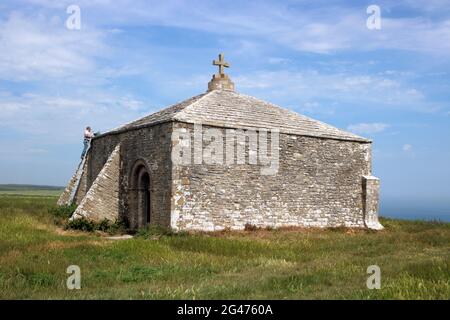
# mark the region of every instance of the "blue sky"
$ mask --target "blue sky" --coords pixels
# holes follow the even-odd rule
[[[228,71],[238,91],[261,98],[374,140],[373,148],[374,174],[381,178],[383,196],[446,202],[450,196],[450,1],[437,0],[359,1],[174,1],[77,0],[65,1],[34,0],[8,0],[0,2],[0,183],[23,183],[65,185],[77,164],[82,146],[82,128],[89,124],[96,130],[104,131],[205,91],[211,75],[216,71],[210,62],[222,51],[232,67]],[[371,30],[366,27],[367,7],[373,3],[381,8],[381,30]],[[72,3],[81,8],[81,30],[66,29],[67,8]]]

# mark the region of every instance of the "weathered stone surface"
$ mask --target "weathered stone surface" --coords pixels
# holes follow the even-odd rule
[[[149,224],[169,226],[176,230],[200,230],[243,229],[246,223],[261,227],[303,226],[320,227],[334,227],[338,226],[380,228],[377,218],[378,202],[378,183],[376,179],[366,178],[371,176],[371,141],[249,96],[226,90],[213,90],[205,94],[200,95],[106,133],[93,139],[86,170],[85,181],[79,191],[79,197],[86,195],[75,213],[79,216],[87,216],[93,219],[123,219],[134,230]],[[187,165],[175,164],[171,159],[173,149],[186,141],[176,140],[174,131],[183,130],[193,140],[193,126],[202,123],[204,129],[219,130],[224,138],[228,129],[279,129],[279,168],[275,175],[262,175],[263,163],[249,164],[248,158],[255,155],[245,148],[245,164],[236,164],[237,158],[230,163],[224,158],[224,164],[197,164],[193,161]]]
[[[363,197],[364,215],[364,219],[366,227],[371,229],[378,230],[382,230],[383,226],[379,223],[378,219],[379,195],[379,179],[375,177],[371,176],[363,176]]]
[[[98,175],[72,216],[71,219],[86,218],[90,220],[99,222],[105,219],[115,222],[119,217],[119,188],[120,166],[120,144],[118,144],[110,155],[104,166]]]
[[[130,123],[111,131],[112,132],[123,132],[165,122],[171,122],[175,121],[189,123],[201,123],[205,125],[228,128],[277,128],[281,133],[334,139],[366,142],[370,141],[352,133],[347,132],[324,123],[253,97],[227,90],[214,90],[205,94],[199,95],[160,111]]]
[[[172,175],[172,216],[171,227],[177,230],[202,230],[243,229],[246,223],[261,227],[303,226],[320,227],[365,227],[364,214],[362,176],[370,174],[371,144],[366,142],[348,141],[281,134],[279,145],[279,169],[276,175],[261,175],[261,164],[253,165],[248,164],[240,165],[174,165]],[[189,124],[175,123],[174,128],[185,128],[193,135],[193,126]],[[245,158],[249,157],[248,149]],[[226,133],[222,128],[224,138]],[[372,211],[376,216],[376,209]],[[207,130],[207,126],[202,127]]]
[[[109,155],[117,144],[121,143],[121,164],[119,176],[119,217],[129,224],[131,228],[136,229],[142,227],[147,223],[142,218],[138,203],[139,199],[139,188],[134,184],[137,165],[142,163],[150,177],[150,200],[151,214],[150,223],[168,227],[170,223],[171,179],[171,141],[172,123],[164,123],[153,126],[124,132],[106,134],[92,140],[87,181],[87,186],[91,185],[103,167]]]
[[[225,68],[228,68],[230,66],[229,63],[224,60],[224,54],[222,53],[220,54],[219,55],[219,59],[213,61],[213,65],[218,66],[220,71],[216,74],[214,74],[211,80],[208,84],[208,91],[217,90],[229,90],[234,91],[234,84],[231,80],[227,74],[225,74]]]
[[[229,77],[225,74],[214,74],[211,80],[208,84],[208,91],[217,90],[225,90],[234,91],[234,84]]]

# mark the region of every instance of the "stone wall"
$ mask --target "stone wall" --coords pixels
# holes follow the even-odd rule
[[[170,222],[171,159],[170,154],[171,142],[170,138],[172,127],[171,123],[166,123],[144,128],[118,133],[104,135],[97,138],[93,139],[90,152],[87,180],[87,186],[90,187],[103,167],[112,151],[119,142],[121,144],[120,155],[121,160],[119,188],[119,212],[120,218],[128,222],[134,228],[142,226],[136,223],[139,219],[139,214],[132,202],[133,194],[136,190],[131,184],[131,179],[134,167],[137,162],[144,163],[150,176],[151,200],[151,223],[159,224],[165,226],[169,226]]]
[[[99,222],[105,219],[114,222],[118,221],[119,217],[119,197],[120,163],[120,144],[118,144],[114,150],[109,156],[109,158],[75,211],[71,219],[86,218],[92,221]]]
[[[279,134],[279,167],[276,175],[261,175],[262,163],[248,164],[249,151],[247,146],[245,153],[246,164],[204,164],[174,165],[171,160],[172,150],[180,141],[175,139],[171,141],[173,131],[182,128],[193,138],[193,125],[179,122],[159,124],[134,130],[104,135],[93,139],[89,157],[85,191],[89,190],[116,146],[120,143],[120,159],[118,189],[118,215],[134,228],[140,228],[143,220],[136,204],[137,192],[133,177],[138,165],[140,172],[144,166],[150,176],[150,189],[151,223],[172,227],[176,230],[202,230],[243,229],[247,223],[260,227],[305,226],[318,227],[377,227],[378,195],[378,180],[366,178],[371,176],[371,144],[366,142],[345,141],[283,134]],[[217,128],[221,133],[226,136],[225,128]],[[191,142],[191,153],[194,154],[194,146]],[[102,192],[111,192],[107,186]],[[211,127],[203,126],[204,131]]]
[[[363,200],[364,218],[366,226],[371,229],[380,230],[384,227],[379,223],[378,219],[379,199],[379,192],[380,182],[378,178],[371,176],[363,176]]]
[[[280,134],[279,139],[279,167],[277,175],[261,175],[261,164],[253,165],[249,164],[217,165],[172,165],[172,217],[171,226],[176,230],[220,230],[225,228],[243,229],[246,223],[260,227],[302,226],[323,227],[345,226],[350,227],[364,227],[363,188],[363,176],[371,174],[371,143],[346,141]],[[174,131],[183,128],[188,130],[193,140],[193,124],[174,123]],[[245,158],[248,159],[248,147]],[[225,136],[225,129],[220,129]]]

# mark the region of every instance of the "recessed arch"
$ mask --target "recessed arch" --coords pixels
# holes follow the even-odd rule
[[[152,210],[151,209],[151,177],[146,162],[141,159],[136,161],[130,173],[129,189],[129,213],[128,213],[130,228],[135,230],[146,226],[151,223]]]

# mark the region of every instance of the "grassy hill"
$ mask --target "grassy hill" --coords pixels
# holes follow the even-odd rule
[[[347,229],[305,230],[292,229],[233,232],[143,236],[127,240],[110,240],[98,234],[60,230],[54,225],[52,215],[47,212],[56,203],[56,197],[14,196],[0,195],[0,299],[112,299],[205,299],[325,299],[450,299],[450,223],[407,221],[381,219],[386,229],[380,232]],[[381,267],[381,290],[370,290],[366,288],[367,268],[370,264]],[[81,290],[68,290],[66,268],[70,265],[78,265],[81,269]]]

